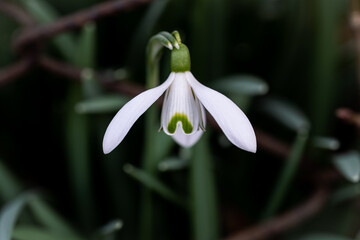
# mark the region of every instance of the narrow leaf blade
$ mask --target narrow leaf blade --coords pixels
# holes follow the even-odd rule
[[[18,226],[14,231],[12,235],[13,239],[18,240],[65,240],[63,239],[70,240],[78,240],[77,238],[73,238],[69,236],[66,236],[54,233],[48,230],[30,226]]]
[[[11,236],[17,220],[19,216],[21,211],[25,205],[33,195],[32,193],[25,193],[23,194],[22,194],[14,200],[10,202],[4,206],[0,213],[0,240],[11,240]]]
[[[342,174],[346,179],[352,182],[357,182],[359,181],[360,173],[360,154],[355,151],[351,151],[346,153],[335,155],[333,159],[333,162],[336,167]]]
[[[235,76],[231,76],[221,79],[217,80],[211,84],[214,88],[222,92],[245,95],[250,96],[262,95],[268,92],[269,87],[268,86],[265,81],[255,76],[249,75],[233,75]]]
[[[3,164],[1,160],[0,161],[0,198],[4,199],[4,200],[8,201],[13,198],[18,194],[19,194],[22,188],[22,187],[18,181],[12,174],[7,167]]]
[[[79,238],[79,237],[75,231],[67,224],[65,220],[60,217],[52,208],[37,196],[31,201],[30,202],[30,208],[32,211],[37,220],[44,226],[52,232],[57,233],[68,236],[72,238]]]
[[[282,100],[273,98],[267,98],[262,104],[262,110],[287,127],[297,132],[308,131],[310,127],[310,123],[308,119],[298,108],[291,104]]]
[[[127,98],[116,95],[106,95],[108,96],[104,96],[96,97],[86,100],[80,102],[75,105],[75,109],[77,113],[83,114],[98,113],[110,113],[118,111],[128,100]]]
[[[185,207],[186,205],[182,199],[174,192],[159,180],[153,176],[144,171],[140,169],[138,169],[133,166],[127,163],[124,167],[124,171],[132,177],[137,180],[145,186],[150,189],[157,193],[161,196],[180,206]]]

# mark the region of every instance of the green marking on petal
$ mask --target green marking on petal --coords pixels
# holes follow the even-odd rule
[[[182,124],[183,131],[187,134],[189,134],[193,131],[193,127],[188,118],[185,114],[177,113],[171,118],[171,119],[167,127],[168,128],[168,132],[172,134],[175,133],[177,124],[180,121]]]

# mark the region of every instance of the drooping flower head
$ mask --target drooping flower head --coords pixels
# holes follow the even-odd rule
[[[137,119],[165,92],[161,116],[161,128],[167,135],[171,135],[176,142],[184,147],[190,147],[197,142],[205,130],[206,124],[206,118],[205,109],[212,115],[228,139],[236,146],[247,151],[256,152],[256,139],[254,131],[251,124],[245,114],[232,101],[222,94],[203,85],[195,79],[190,71],[191,67],[190,56],[188,48],[178,40],[178,48],[172,49],[171,56],[171,72],[167,80],[162,84],[157,87],[145,91],[134,98],[122,107],[112,120],[107,129],[103,141],[103,149],[105,154],[109,153],[121,142]]]

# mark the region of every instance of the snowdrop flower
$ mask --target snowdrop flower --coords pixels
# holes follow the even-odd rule
[[[245,114],[229,99],[222,94],[203,85],[197,81],[190,71],[190,55],[188,49],[184,44],[180,43],[179,49],[173,48],[171,55],[171,72],[167,80],[157,87],[145,91],[134,98],[121,108],[112,120],[107,129],[103,141],[103,150],[105,154],[111,152],[124,138],[137,119],[165,92],[161,116],[161,125],[160,130],[163,130],[167,135],[171,135],[176,142],[184,147],[190,147],[197,142],[205,130],[206,120],[205,109],[212,115],[228,139],[236,146],[250,152],[256,152],[256,139],[254,131],[251,124]]]

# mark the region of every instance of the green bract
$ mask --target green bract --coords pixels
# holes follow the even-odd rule
[[[174,72],[183,72],[190,71],[191,67],[190,54],[188,49],[187,46],[181,43],[179,46],[179,49],[174,48],[171,53],[171,71]]]

